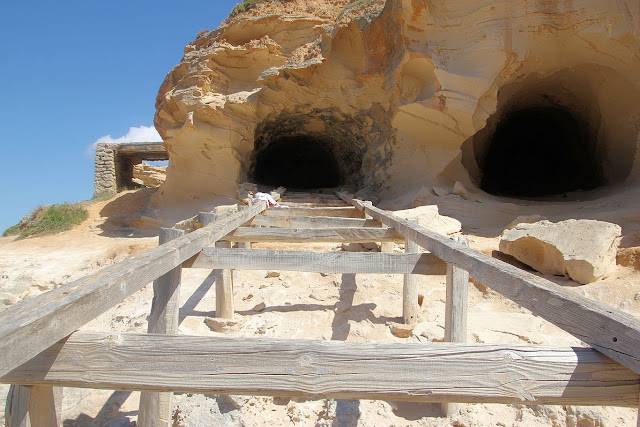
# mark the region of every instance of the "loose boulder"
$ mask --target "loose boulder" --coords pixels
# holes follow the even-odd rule
[[[417,220],[419,225],[444,235],[449,235],[461,231],[462,227],[461,222],[451,217],[440,215],[437,205],[429,205],[425,206],[421,206],[411,209],[395,211],[392,213],[404,219],[411,220]]]
[[[555,223],[545,220],[533,223],[522,223],[509,230],[505,231],[501,238],[500,245],[500,251],[509,254],[543,274],[565,275],[577,282],[584,284],[592,282],[606,275],[616,265],[616,254],[621,235],[621,227],[615,224],[593,220],[576,220],[572,219]]]

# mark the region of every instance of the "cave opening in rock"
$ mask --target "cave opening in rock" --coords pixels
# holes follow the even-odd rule
[[[328,188],[340,186],[343,182],[343,178],[337,158],[329,145],[321,139],[307,135],[299,135],[279,138],[273,141],[263,150],[256,154],[254,176],[258,183],[269,185],[300,189]]]
[[[480,167],[481,171],[481,188],[491,194],[516,197],[532,197],[556,195],[571,191],[593,189],[601,183],[599,166],[596,160],[594,143],[590,140],[592,133],[589,124],[568,109],[557,106],[536,106],[509,111],[503,114],[494,131],[489,137]]]

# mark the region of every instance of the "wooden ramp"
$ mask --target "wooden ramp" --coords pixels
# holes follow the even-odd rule
[[[206,212],[162,231],[156,248],[37,297],[22,302],[0,313],[0,382],[13,385],[7,404],[7,426],[60,425],[61,386],[142,391],[138,424],[142,426],[171,425],[171,392],[436,402],[442,402],[446,411],[455,411],[455,402],[532,404],[637,406],[640,393],[640,320],[469,248],[465,240],[448,238],[342,193],[322,194],[288,192],[280,199],[288,208],[267,208],[263,202],[222,212]],[[407,325],[416,322],[418,310],[417,275],[446,275],[445,343],[367,343],[257,338],[220,338],[177,335],[180,284],[182,268],[205,268],[215,271],[216,317],[229,318],[233,315],[233,270],[268,269],[328,273],[403,274],[403,303],[398,309]],[[581,339],[591,348],[477,344],[465,343],[469,276]],[[154,293],[147,334],[76,332],[79,328],[139,290],[153,281]],[[252,242],[358,242],[381,242],[382,253],[323,252],[252,249]],[[392,243],[404,243],[406,253],[392,253],[387,250]]]

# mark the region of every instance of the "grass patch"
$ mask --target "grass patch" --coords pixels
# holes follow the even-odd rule
[[[10,227],[3,232],[2,236],[5,237],[17,235],[20,233],[20,226],[21,225],[17,224],[11,227]]]
[[[118,193],[112,192],[102,192],[100,193],[94,194],[92,198],[87,202],[90,203],[96,203],[106,201],[111,199],[115,197]]]
[[[4,232],[2,236],[18,235],[18,238],[24,238],[30,236],[56,234],[68,230],[81,223],[88,218],[88,212],[82,202],[70,204],[66,203],[41,207],[37,208],[32,214],[30,220],[11,227]]]

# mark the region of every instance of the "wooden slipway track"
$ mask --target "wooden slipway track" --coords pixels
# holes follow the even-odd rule
[[[142,426],[171,425],[171,392],[441,402],[450,410],[456,402],[637,406],[640,388],[640,323],[639,319],[469,248],[464,239],[451,239],[343,193],[323,194],[285,192],[279,201],[288,208],[268,208],[264,202],[216,212],[206,212],[161,231],[158,247],[39,296],[21,302],[0,313],[0,383],[14,384],[7,400],[7,425],[53,426],[60,424],[61,386],[142,391],[138,424]],[[445,343],[371,343],[260,338],[226,338],[177,335],[178,301],[182,267],[215,270],[216,318],[230,318],[233,314],[233,270],[266,269],[329,273],[403,274],[403,322],[410,324],[416,321],[418,306],[417,275],[442,274],[447,276]],[[470,276],[589,344],[590,348],[478,344],[465,344],[467,291]],[[147,334],[76,332],[79,328],[139,290],[153,281],[154,295]],[[382,252],[325,252],[251,249],[251,242],[381,242]],[[390,243],[404,243],[405,253],[388,252]]]

